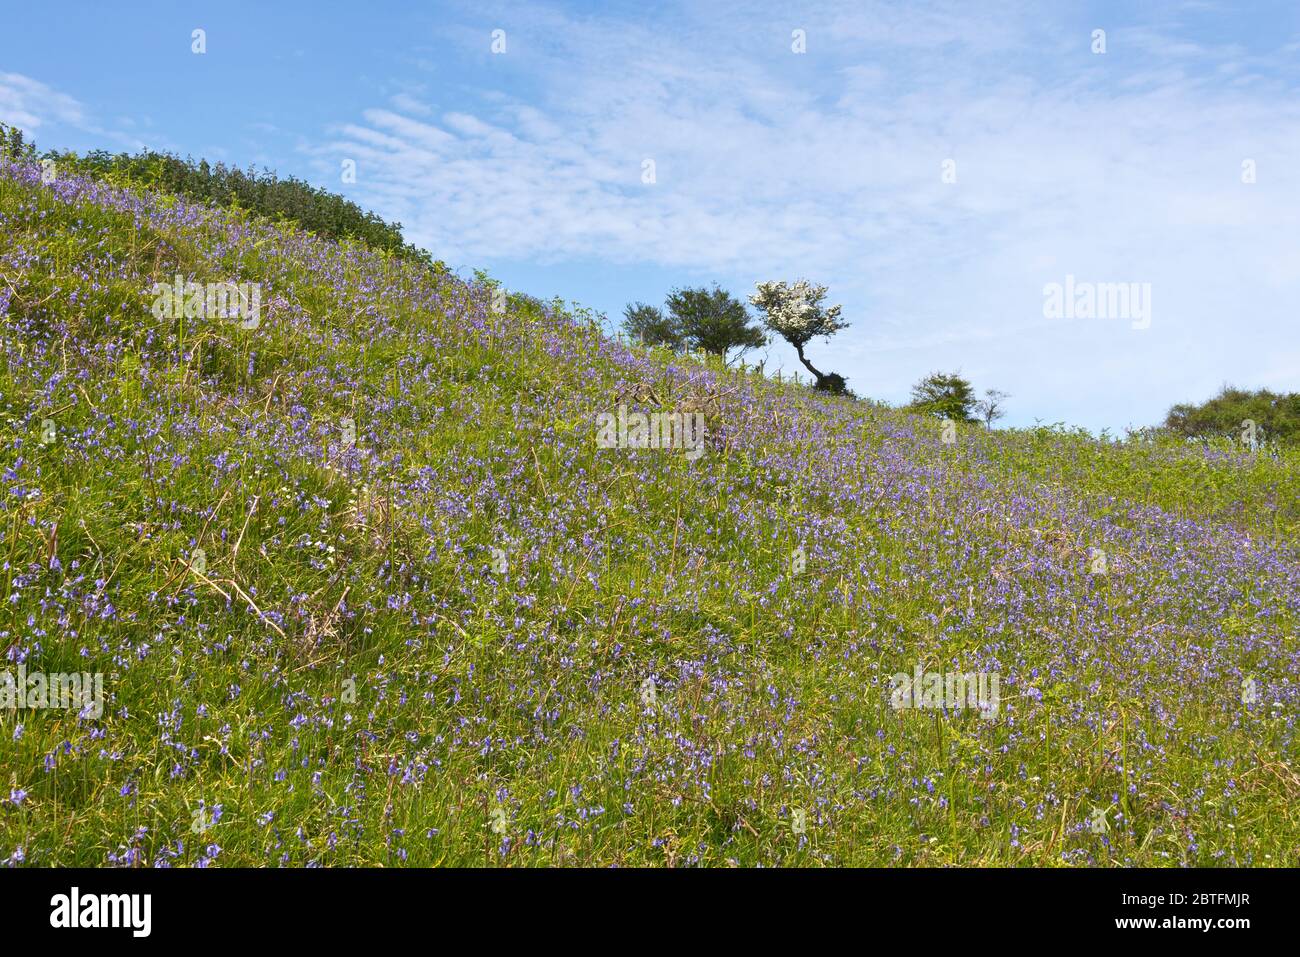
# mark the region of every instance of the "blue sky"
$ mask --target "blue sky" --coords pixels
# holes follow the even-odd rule
[[[806,277],[827,285],[852,327],[808,351],[820,369],[841,372],[859,393],[899,403],[922,374],[959,369],[977,385],[1011,392],[1006,425],[1062,421],[1095,429],[1155,423],[1173,401],[1208,397],[1223,383],[1300,390],[1300,3],[1272,3],[533,3],[11,3],[0,2],[0,120],[22,126],[42,147],[168,150],[301,176],[404,224],[409,238],[467,274],[481,266],[513,288],[579,302],[616,317],[628,301],[659,303],[674,285],[717,283],[742,296],[759,280]],[[1047,318],[1044,285],[1077,282],[1149,284],[1149,326],[1119,318]],[[768,348],[768,367],[796,368],[787,347]],[[341,183],[342,160],[356,161],[357,183]],[[192,30],[206,31],[207,53],[192,53]],[[504,31],[505,53],[492,53],[493,30]],[[1094,52],[1096,30],[1105,30],[1105,53]],[[654,183],[643,182],[646,159],[654,162]]]

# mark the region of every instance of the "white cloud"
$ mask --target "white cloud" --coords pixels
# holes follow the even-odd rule
[[[120,129],[105,128],[92,121],[86,108],[74,97],[59,91],[36,79],[12,72],[0,72],[0,121],[21,128],[34,140],[43,128],[65,125],[132,149],[145,148],[145,142],[126,130],[136,127],[140,123],[149,126],[148,118],[118,118],[115,123]],[[37,140],[38,147],[46,145]]]
[[[389,99],[394,108],[404,113],[422,116],[430,115],[432,110],[409,92],[400,92]]]
[[[0,121],[34,133],[45,121],[56,121],[80,127],[85,122],[83,106],[72,97],[59,92],[40,82],[21,74],[4,72],[0,74]]]
[[[525,50],[526,95],[491,90],[444,113],[395,99],[341,129],[328,149],[365,160],[360,195],[448,261],[603,262],[652,266],[686,280],[717,277],[742,293],[755,279],[806,276],[828,284],[854,325],[831,350],[853,382],[869,394],[881,383],[895,394],[929,368],[976,363],[1031,410],[1058,405],[1088,424],[1152,420],[1174,399],[1194,397],[1188,383],[1226,379],[1272,386],[1300,361],[1300,337],[1288,336],[1300,274],[1293,238],[1300,213],[1300,112],[1285,51],[1246,54],[1238,43],[1181,39],[1173,13],[1153,24],[1108,23],[1108,53],[1090,54],[1090,28],[1032,6],[822,4],[794,14],[758,5],[730,19],[695,8],[664,10],[642,20],[568,19],[553,10],[511,15],[512,51]],[[1086,280],[1152,282],[1155,308],[1151,329],[1076,328],[1043,320],[1041,289],[1069,273]],[[808,54],[790,53],[790,28],[807,29]],[[1258,183],[1241,183],[1241,162],[1256,160]],[[939,178],[945,159],[956,160],[957,184]],[[655,184],[640,181],[645,159],[655,161]],[[1091,370],[1062,377],[1062,364]]]

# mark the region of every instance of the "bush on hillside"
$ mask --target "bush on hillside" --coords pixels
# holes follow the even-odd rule
[[[319,236],[341,239],[351,238],[409,260],[435,266],[430,253],[404,242],[400,223],[390,223],[350,201],[293,177],[281,178],[271,171],[244,170],[154,151],[143,151],[133,155],[96,150],[83,156],[73,152],[48,151],[41,156],[55,161],[61,168],[130,185],[163,190],[223,207],[237,207],[273,219],[290,221]],[[10,158],[36,158],[33,143],[24,141],[22,130],[0,124],[0,153]]]

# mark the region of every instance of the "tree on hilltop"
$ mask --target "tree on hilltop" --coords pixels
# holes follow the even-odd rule
[[[662,345],[674,350],[680,349],[683,344],[683,333],[674,317],[666,316],[660,308],[638,302],[628,304],[625,309],[622,329],[630,339],[649,346]]]
[[[842,395],[847,391],[845,379],[836,373],[826,374],[815,368],[805,355],[804,348],[810,340],[820,337],[828,339],[849,324],[841,320],[841,305],[823,306],[828,288],[801,279],[791,285],[781,280],[756,283],[757,292],[749,297],[749,301],[764,314],[764,324],[788,342],[795,350],[800,361],[815,378],[815,389]]]
[[[971,423],[977,421],[975,414],[978,401],[973,387],[970,382],[956,373],[947,374],[935,372],[922,379],[911,388],[912,400],[909,407],[912,411],[932,415],[938,418]]]
[[[749,349],[764,346],[767,340],[761,328],[755,325],[744,304],[727,292],[715,286],[711,290],[702,287],[674,289],[667,298],[668,313],[680,331],[683,341],[691,347],[721,357],[725,363],[729,350],[739,349],[741,355]]]

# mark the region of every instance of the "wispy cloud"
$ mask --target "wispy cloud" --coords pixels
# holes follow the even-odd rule
[[[15,72],[0,72],[0,121],[25,130],[34,137],[43,128],[62,124],[97,136],[112,143],[134,149],[144,148],[144,142],[132,133],[123,129],[107,128],[93,121],[84,105],[73,97],[33,78]],[[132,127],[137,121],[129,118],[119,118],[117,126]]]
[[[384,33],[385,48],[366,62],[355,100],[337,103],[332,125],[317,126],[322,100],[301,123],[289,109],[246,122],[264,140],[299,141],[321,184],[340,188],[340,159],[358,163],[348,196],[405,226],[409,236],[452,264],[502,264],[569,296],[610,311],[680,283],[717,281],[742,294],[758,279],[808,277],[827,284],[852,324],[828,350],[828,364],[866,394],[899,399],[924,371],[960,366],[1015,394],[1013,419],[1061,418],[1093,425],[1152,421],[1173,401],[1212,391],[1224,379],[1283,388],[1300,359],[1290,306],[1300,289],[1300,253],[1294,238],[1300,213],[1300,66],[1296,18],[1268,1],[1247,18],[1228,4],[1155,0],[1137,7],[957,2],[677,3],[580,9],[566,2],[519,6],[479,1],[439,10],[433,27]],[[1045,320],[1042,287],[1068,275],[1090,282],[1150,282],[1154,305],[1150,330],[1114,322]],[[27,78],[0,73],[0,117],[94,126],[77,100]],[[506,31],[506,53],[490,52],[495,29]],[[601,277],[636,277],[635,293]],[[1105,29],[1106,53],[1093,53],[1095,29]],[[1242,181],[1248,160],[1256,181]]]
[[[500,17],[518,41],[500,60],[503,71],[518,48],[528,80],[526,97],[488,91],[451,113],[403,97],[342,127],[326,151],[359,159],[362,195],[406,224],[414,238],[451,260],[607,261],[739,279],[808,275],[829,283],[858,321],[834,351],[860,382],[899,392],[916,373],[884,358],[912,349],[938,365],[971,356],[1001,383],[1043,404],[1059,378],[1050,367],[1082,360],[1123,385],[1055,405],[1088,421],[1151,417],[1168,398],[1225,376],[1249,377],[1252,353],[1298,348],[1280,341],[1283,305],[1300,280],[1294,240],[1299,201],[1300,104],[1285,51],[1246,54],[1237,44],[1182,41],[1167,13],[1159,24],[1109,25],[1106,54],[1092,53],[1091,26],[1042,14],[1040,6],[821,5],[796,18],[757,4],[734,19],[679,9],[644,21],[572,19],[557,11]],[[1124,325],[1076,331],[1042,318],[1042,286],[1069,273],[1092,281],[1151,281],[1157,289],[1152,327],[1144,339]],[[1176,362],[1180,381],[1135,367]],[[794,29],[805,30],[807,54],[791,52]],[[1241,181],[1245,160],[1255,162],[1257,183]],[[942,181],[948,159],[957,182]],[[655,182],[642,182],[651,160]]]
[[[55,90],[43,83],[23,75],[9,72],[0,72],[0,121],[32,131],[37,130],[45,121],[54,120],[78,126],[84,123],[83,106],[73,97]]]

